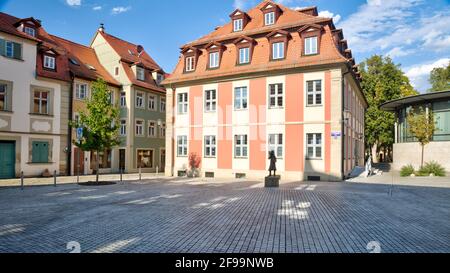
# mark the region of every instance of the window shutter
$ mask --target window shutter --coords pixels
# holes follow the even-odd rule
[[[40,160],[42,160],[39,162],[48,163],[49,146],[47,142],[43,142],[42,144],[41,142],[41,156]]]
[[[14,58],[17,59],[22,59],[22,45],[17,43],[14,43]]]
[[[5,40],[4,39],[0,39],[0,55],[5,56],[6,48]]]
[[[35,163],[48,163],[49,147],[49,146],[48,142],[33,142],[32,145],[32,162]]]
[[[39,157],[40,152],[39,149],[40,151],[40,146],[38,142],[33,142],[32,145],[32,162],[35,163],[39,162],[40,158],[39,159],[40,155]]]

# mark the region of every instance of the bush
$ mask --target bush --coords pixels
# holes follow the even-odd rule
[[[408,177],[415,173],[415,171],[414,167],[410,164],[411,165],[407,165],[403,167],[402,168],[400,173],[401,177]]]
[[[432,161],[427,163],[418,171],[419,176],[430,176],[431,174],[435,176],[441,177],[445,177],[446,175],[446,171],[444,167],[443,167],[438,163],[434,161]]]

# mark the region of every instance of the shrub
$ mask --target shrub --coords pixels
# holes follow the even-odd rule
[[[188,177],[199,177],[200,175],[199,169],[201,164],[201,157],[200,157],[195,153],[191,153],[190,152],[188,162],[189,160],[189,165],[190,169],[188,173]]]
[[[438,163],[434,161],[432,161],[425,164],[418,172],[420,176],[430,176],[432,173],[434,176],[445,177],[446,175],[446,171],[444,167],[443,167]]]
[[[415,171],[414,167],[410,164],[411,165],[407,165],[403,167],[402,168],[400,173],[401,177],[408,177],[415,173]]]

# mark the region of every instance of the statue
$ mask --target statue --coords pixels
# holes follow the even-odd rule
[[[269,176],[272,176],[272,171],[274,172],[273,176],[276,176],[276,172],[277,170],[276,165],[277,159],[274,151],[270,151],[269,154],[270,165],[269,170]]]

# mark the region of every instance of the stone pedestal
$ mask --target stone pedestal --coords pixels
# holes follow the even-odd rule
[[[265,179],[265,187],[268,188],[279,187],[281,176],[267,176]]]

